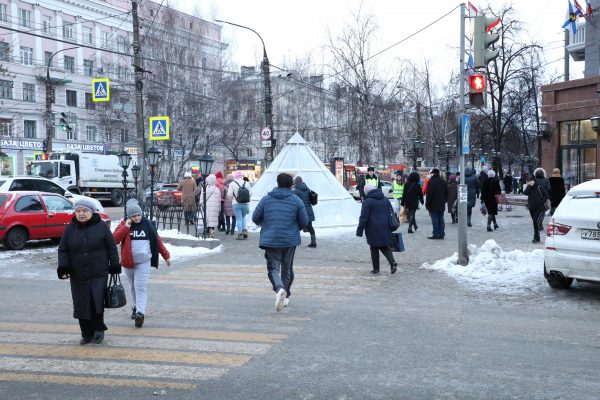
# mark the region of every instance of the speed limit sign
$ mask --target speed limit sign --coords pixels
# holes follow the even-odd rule
[[[262,140],[270,140],[272,135],[272,132],[270,128],[269,127],[265,127],[261,129],[260,135]]]

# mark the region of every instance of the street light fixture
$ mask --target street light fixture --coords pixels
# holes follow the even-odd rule
[[[199,171],[203,178],[202,182],[203,192],[203,240],[207,239],[206,238],[207,232],[207,215],[206,204],[207,200],[206,195],[206,178],[210,173],[214,159],[209,155],[205,153],[198,158],[199,164]]]
[[[140,174],[140,170],[141,168],[136,163],[131,169],[134,181],[135,194],[135,198],[139,201],[138,196],[138,190],[137,185]]]
[[[123,170],[122,175],[123,178],[122,182],[123,186],[123,194],[124,214],[124,218],[127,218],[127,179],[128,175],[127,170],[129,167],[131,160],[130,154],[123,150],[122,152],[118,154],[118,158],[119,164]]]
[[[150,209],[149,216],[151,222],[153,219],[153,209],[154,187],[154,182],[155,170],[158,165],[160,155],[160,151],[153,146],[146,152],[148,159],[148,164],[150,168],[150,178],[151,176],[150,185],[151,190],[150,199]]]
[[[261,67],[263,72],[264,90],[264,110],[266,127],[268,127],[271,131],[271,138],[272,144],[267,153],[268,157],[265,157],[268,165],[273,160],[274,156],[275,133],[273,127],[272,100],[271,96],[270,75],[270,64],[263,39],[256,31],[249,27],[226,21],[215,19],[215,22],[223,23],[235,26],[249,30],[258,36],[261,41],[263,48],[263,59]]]

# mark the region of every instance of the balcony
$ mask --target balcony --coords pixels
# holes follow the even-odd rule
[[[579,18],[577,25],[577,30],[575,34],[569,29],[569,43],[567,46],[567,50],[575,62],[576,61],[581,61],[585,60],[585,46],[586,28],[586,24],[585,19]]]
[[[67,71],[61,68],[50,67],[50,73],[51,81],[55,84],[62,84],[71,83],[72,81],[67,78]],[[45,81],[47,74],[47,66],[36,66],[36,78],[41,81]],[[69,71],[68,75],[72,75]]]

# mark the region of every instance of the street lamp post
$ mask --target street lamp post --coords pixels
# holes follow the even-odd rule
[[[222,20],[215,20],[215,22],[225,23],[231,25],[246,29],[251,31],[257,35],[261,41],[263,48],[263,59],[261,67],[263,72],[264,90],[264,111],[266,127],[268,127],[271,131],[271,146],[267,153],[268,157],[265,157],[268,165],[273,160],[275,140],[275,133],[273,127],[272,103],[270,79],[270,65],[263,39],[256,31],[249,27],[226,21]]]
[[[206,238],[207,232],[207,225],[206,221],[207,219],[206,200],[207,202],[206,193],[206,178],[210,173],[214,159],[209,155],[205,153],[199,157],[199,171],[204,178],[202,182],[203,192],[203,240],[207,239]]]
[[[118,156],[119,164],[123,170],[122,174],[123,180],[122,179],[123,189],[123,194],[124,214],[124,218],[127,218],[127,179],[128,175],[127,170],[131,162],[131,158],[130,154],[123,150]]]
[[[45,84],[46,88],[46,129],[46,144],[44,152],[47,153],[51,153],[53,149],[52,146],[52,142],[53,136],[52,131],[54,127],[54,120],[52,112],[52,103],[54,98],[53,91],[53,86],[50,77],[50,67],[54,56],[63,51],[79,48],[78,46],[68,48],[59,50],[53,53],[48,60],[46,67],[46,80]]]
[[[134,181],[135,194],[135,198],[139,201],[138,196],[138,188],[137,186],[141,168],[136,164],[131,168]]]
[[[160,156],[160,151],[153,146],[146,152],[148,159],[148,164],[150,168],[150,179],[151,177],[150,184],[151,189],[150,200],[150,209],[149,216],[151,222],[153,219],[153,207],[154,187],[154,183],[155,169],[158,165],[159,160]]]

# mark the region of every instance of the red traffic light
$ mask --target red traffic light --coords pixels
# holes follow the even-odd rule
[[[480,74],[476,74],[469,76],[469,82],[470,92],[475,93],[477,93],[484,92],[486,88],[485,87],[485,79],[484,75]]]

